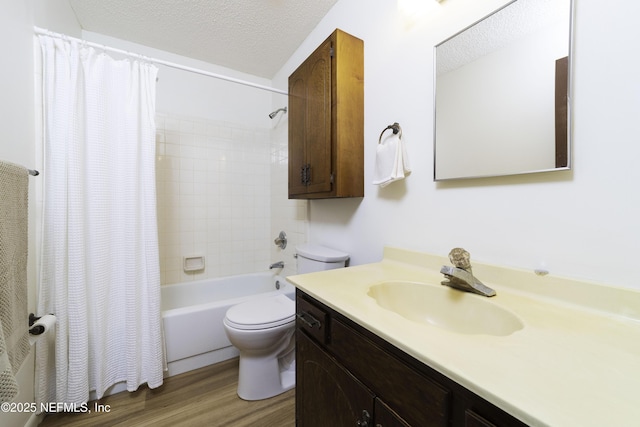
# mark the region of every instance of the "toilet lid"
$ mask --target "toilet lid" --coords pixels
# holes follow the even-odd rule
[[[296,250],[297,254],[306,258],[309,259],[322,262],[336,262],[345,261],[349,258],[348,254],[340,251],[315,244],[306,243],[296,246]]]
[[[272,328],[278,326],[294,321],[295,317],[295,302],[284,295],[277,295],[279,296],[264,298],[259,298],[242,303],[234,306],[229,309],[226,314],[226,320],[228,325],[234,328],[248,330]]]

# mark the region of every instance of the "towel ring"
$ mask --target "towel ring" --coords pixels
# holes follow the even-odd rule
[[[403,137],[402,136],[402,130],[398,122],[396,122],[391,125],[387,126],[381,133],[379,137],[379,142],[378,142],[380,145],[382,137],[385,132],[390,129],[393,131],[393,134],[398,134],[399,132],[399,138]]]

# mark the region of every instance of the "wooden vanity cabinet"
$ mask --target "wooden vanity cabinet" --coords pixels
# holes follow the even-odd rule
[[[364,197],[364,61],[362,40],[337,29],[289,76],[288,130],[289,199],[308,199],[354,197]]]
[[[296,330],[296,427],[323,426],[412,427],[450,426],[455,427],[526,426],[518,420],[446,377],[408,355],[379,337],[301,291],[297,290],[296,307],[297,317]]]
[[[296,337],[297,351],[296,355],[304,358],[296,367],[296,423],[297,427],[353,426],[360,419],[366,420],[366,412],[373,414],[373,404],[375,397],[370,390],[303,333],[298,331]]]

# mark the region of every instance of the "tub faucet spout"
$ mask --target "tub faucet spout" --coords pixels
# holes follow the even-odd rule
[[[280,268],[284,268],[284,263],[283,261],[279,261],[279,262],[274,263],[269,266],[269,269]]]
[[[441,284],[464,291],[476,293],[488,297],[496,296],[496,291],[485,285],[473,276],[470,261],[470,257],[468,252],[461,248],[454,248],[449,255],[450,260],[456,266],[443,266],[440,271],[448,280],[442,281]]]

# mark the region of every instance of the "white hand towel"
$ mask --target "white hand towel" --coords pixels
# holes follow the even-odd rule
[[[376,159],[373,184],[381,187],[385,187],[392,182],[403,179],[411,173],[405,146],[401,136],[401,131],[397,134],[392,134],[388,137],[380,141],[376,150]]]

